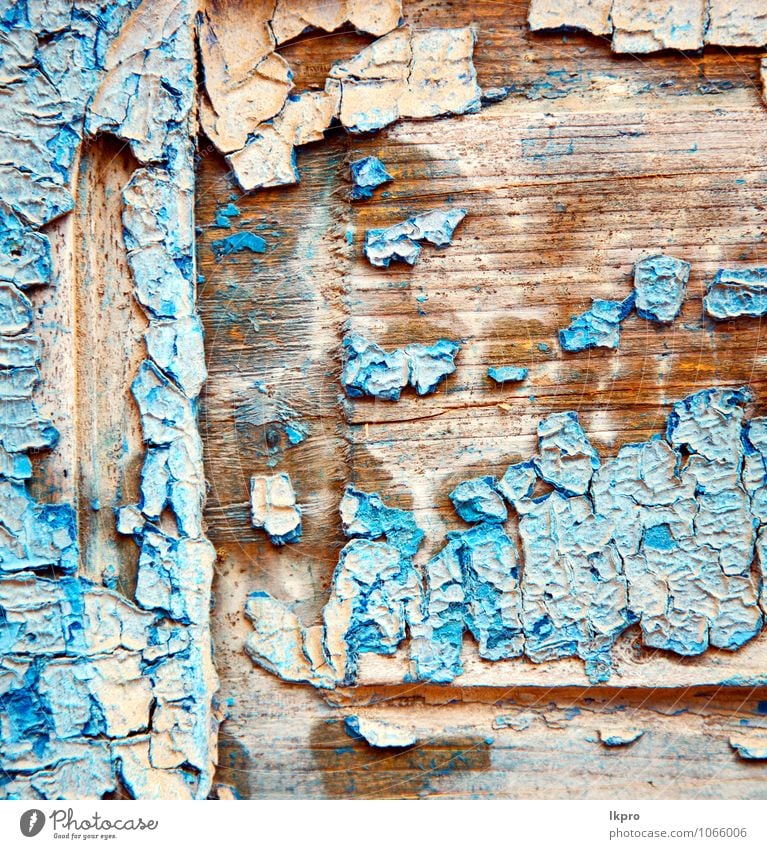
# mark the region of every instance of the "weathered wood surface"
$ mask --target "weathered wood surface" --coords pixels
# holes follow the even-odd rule
[[[726,740],[743,722],[758,727],[765,693],[755,688],[684,688],[711,657],[677,661],[678,677],[660,663],[654,682],[667,690],[524,688],[477,689],[400,686],[361,687],[343,697],[370,707],[332,708],[308,687],[286,685],[251,664],[241,647],[250,630],[242,614],[247,593],[258,588],[291,602],[306,623],[317,621],[343,539],[336,509],[345,483],[380,492],[394,505],[414,510],[427,535],[418,563],[435,550],[447,529],[460,527],[446,496],[459,480],[481,473],[496,473],[533,452],[535,424],[550,411],[576,409],[602,456],[661,430],[671,402],[708,385],[751,386],[757,415],[767,409],[759,320],[714,324],[701,318],[704,284],[723,263],[766,264],[763,227],[767,117],[760,102],[756,53],[708,51],[702,56],[615,57],[604,38],[529,34],[522,3],[405,3],[405,19],[418,25],[479,25],[475,58],[481,86],[513,85],[509,99],[472,116],[429,123],[403,123],[370,138],[351,139],[339,132],[299,154],[300,186],[241,195],[222,161],[202,139],[197,202],[199,289],[209,372],[200,425],[206,449],[209,534],[219,553],[213,619],[224,711],[219,779],[254,797],[392,796],[763,797],[762,767],[739,760]],[[630,290],[630,268],[637,258],[664,249],[694,264],[683,313],[670,328],[658,328],[634,316],[624,324],[620,350],[561,355],[554,334],[596,297],[624,297]],[[340,338],[348,325],[388,348],[445,337],[466,339],[455,372],[433,397],[404,396],[398,403],[342,401],[338,382]],[[394,222],[446,202],[470,209],[451,247],[442,253],[427,248],[417,266],[375,270],[360,255],[364,229]],[[288,470],[305,513],[303,541],[277,550],[249,523],[247,486],[251,475],[269,473]],[[303,38],[281,50],[295,70],[297,89],[322,83],[332,61],[357,51],[368,39],[346,34]],[[363,713],[416,727],[424,743],[407,753],[376,752],[342,731],[345,712]],[[216,262],[210,244],[230,232],[213,226],[216,210],[232,200],[241,212],[233,227],[254,230],[269,243],[264,257],[242,252]],[[348,200],[347,161],[374,152],[396,178],[384,195],[354,206]],[[496,388],[485,376],[487,366],[508,362],[530,367],[530,378],[520,386]],[[607,749],[598,742],[598,727],[638,725],[646,734],[629,748]],[[308,440],[289,449],[279,423],[284,403],[311,427]],[[493,730],[494,717],[534,713],[526,728]],[[639,651],[640,670],[653,664]]]

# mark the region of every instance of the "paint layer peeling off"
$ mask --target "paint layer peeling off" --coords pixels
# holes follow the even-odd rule
[[[341,381],[347,395],[352,398],[373,397],[383,400],[398,401],[405,386],[412,386],[421,396],[435,392],[440,383],[456,369],[454,359],[460,348],[459,343],[448,340],[439,340],[431,345],[417,343],[389,352],[358,334],[350,333],[343,339],[343,363]]]
[[[258,254],[267,252],[267,244],[265,240],[256,234],[248,231],[242,231],[212,242],[211,247],[215,256],[219,260],[227,256],[245,251]]]
[[[246,191],[258,188],[294,184],[300,180],[295,157],[295,146],[321,140],[324,136],[324,131],[330,127],[338,107],[337,94],[332,92],[305,92],[290,97],[277,115],[267,123],[261,124],[248,136],[248,143],[242,148],[230,154],[227,158],[241,188]]]
[[[745,760],[767,760],[767,735],[756,733],[742,733],[729,736],[729,744],[739,757]]]
[[[387,506],[378,493],[366,493],[349,485],[345,491],[339,506],[342,528],[346,537],[376,540],[383,537],[406,557],[414,557],[425,535],[416,523],[411,511]]]
[[[745,420],[745,405],[751,398],[745,390],[713,389],[699,392],[673,405],[665,433],[642,443],[624,445],[613,458],[599,458],[574,412],[553,414],[539,424],[539,454],[509,467],[500,482],[488,476],[463,482],[450,495],[459,515],[472,525],[468,530],[448,533],[445,546],[421,570],[412,564],[421,538],[401,511],[390,512],[379,497],[348,488],[340,505],[345,533],[359,536],[342,550],[321,627],[321,662],[316,653],[317,636],[295,623],[287,625],[302,656],[313,657],[310,678],[331,667],[334,686],[355,683],[359,656],[366,652],[389,655],[409,636],[410,680],[449,682],[462,675],[465,631],[475,638],[479,657],[490,662],[525,657],[536,663],[579,657],[591,682],[609,682],[613,668],[612,648],[620,635],[638,623],[643,645],[687,656],[698,656],[710,647],[735,651],[760,632],[763,622],[762,578],[767,496],[767,426],[764,419]],[[501,496],[513,507],[521,553],[507,530],[508,515]],[[536,481],[550,485],[552,492],[533,498]],[[273,656],[283,649],[263,646],[256,654]]]
[[[330,597],[324,608],[321,625],[305,627],[288,605],[261,592],[253,592],[247,601],[246,614],[253,624],[255,632],[247,639],[246,650],[255,662],[287,681],[306,681],[320,688],[331,688],[356,681],[358,659],[363,653],[392,654],[405,637],[407,623],[418,619],[422,596],[421,582],[411,560],[424,536],[409,512],[386,506],[378,494],[367,494],[349,486],[342,501],[341,512],[344,534],[352,540],[342,549],[332,580]]]
[[[595,348],[606,348],[615,349],[619,346],[621,325],[634,308],[640,317],[661,324],[670,324],[680,313],[691,268],[689,263],[670,255],[654,255],[638,261],[634,267],[634,288],[631,294],[622,301],[594,299],[591,308],[580,315],[574,317],[569,327],[559,331],[559,340],[564,351],[578,352]]]
[[[405,26],[379,39],[350,60],[338,63],[331,68],[327,84],[328,91],[338,90],[340,97],[339,121],[351,133],[363,133],[381,129],[401,118],[432,118],[443,115],[458,115],[479,111],[481,94],[472,60],[476,33],[470,28],[413,30]]]
[[[705,39],[708,44],[729,47],[753,47],[767,45],[767,9],[760,0],[708,0],[708,25]]]
[[[461,483],[450,493],[450,497],[457,514],[465,521],[469,523],[487,521],[503,523],[507,518],[507,511],[504,502],[496,488],[496,480],[490,476],[465,481]]]
[[[2,121],[14,143],[0,165],[0,577],[0,795],[4,798],[97,798],[119,790],[139,798],[206,798],[216,757],[213,699],[217,687],[208,628],[213,552],[200,527],[205,488],[195,403],[205,376],[201,327],[194,303],[192,110],[194,82],[193,6],[190,2],[84,3],[7,3],[0,15],[5,93]],[[139,503],[119,510],[118,529],[133,536],[140,547],[134,603],[79,576],[76,513],[69,504],[36,504],[24,489],[33,471],[27,452],[55,447],[57,431],[38,414],[31,397],[39,376],[40,345],[25,290],[51,282],[54,272],[49,241],[38,229],[72,209],[71,187],[82,137],[107,130],[126,142],[141,165],[123,191],[123,228],[136,299],[147,316],[146,356],[132,385],[146,445]],[[171,510],[173,531],[160,529],[160,514]]]
[[[508,382],[522,382],[528,377],[528,369],[523,367],[511,366],[488,367],[488,377],[496,383],[501,384]]]
[[[200,697],[190,673],[190,638],[188,629],[168,620],[166,614],[142,611],[113,592],[77,578],[54,581],[21,577],[0,582],[0,605],[4,612],[0,633],[3,655],[0,665],[0,737],[3,766],[2,798],[96,798],[117,790],[119,780],[137,798],[188,798],[198,795],[202,776],[209,770],[207,749],[208,727],[196,728],[187,704]]]
[[[268,19],[266,3],[259,19],[254,22],[256,36],[241,27],[242,14],[222,3],[209,4],[199,22],[199,41],[205,76],[205,92],[199,103],[201,127],[228,162],[243,190],[296,183],[300,180],[294,148],[323,139],[325,131],[339,122],[352,134],[378,130],[401,118],[430,118],[474,112],[480,108],[480,92],[472,59],[475,36],[471,28],[413,30],[407,26],[396,28],[400,15],[399,4],[368,4],[368,9],[353,2],[297,6],[278,2],[274,18]],[[294,93],[289,64],[274,50],[281,34],[302,32],[308,20],[322,20],[321,28],[334,26],[348,15],[363,29],[384,35],[354,57],[331,67],[324,89]]]
[[[678,315],[681,309],[690,272],[690,264],[671,256],[658,255],[641,260],[635,265],[634,276],[635,307],[638,315],[645,319],[664,324],[671,323]]]
[[[724,320],[742,317],[759,317],[767,314],[767,268],[750,268],[738,270],[721,269],[708,284],[703,303],[706,314],[717,320]]]
[[[600,741],[604,746],[612,748],[630,745],[642,737],[644,733],[642,729],[630,727],[614,726],[609,726],[599,729],[599,737]]]
[[[567,27],[584,30],[597,35],[611,34],[612,30],[610,15],[613,0],[563,0],[563,2],[552,2],[552,0],[530,0],[528,19],[531,29],[535,31]]]
[[[296,502],[296,497],[288,473],[281,473],[271,476],[254,476],[251,480],[250,488],[251,506],[251,519],[254,527],[264,529],[272,543],[280,545],[297,541],[301,536],[301,512]]]
[[[620,324],[630,313],[634,302],[633,295],[623,301],[594,299],[589,310],[573,318],[569,327],[559,331],[559,340],[563,350],[570,352],[578,352],[595,348],[604,348],[617,349],[620,341]]]
[[[373,719],[364,716],[352,715],[346,717],[344,721],[346,732],[354,739],[361,739],[375,748],[404,748],[415,745],[417,741],[417,737],[414,731],[386,721]]]
[[[763,47],[767,42],[767,11],[759,0],[675,0],[671,3],[660,0],[591,0],[559,3],[552,0],[531,0],[528,18],[531,29],[536,30],[567,28],[581,29],[599,35],[612,35],[612,50],[619,53],[650,53],[663,50],[697,51],[708,45],[727,47]]]
[[[414,265],[421,252],[421,242],[427,242],[437,247],[445,247],[451,243],[454,231],[466,215],[466,209],[435,209],[408,219],[400,223],[387,228],[367,230],[365,237],[364,253],[372,265],[379,267],[388,267],[394,260]]]
[[[277,0],[271,19],[271,29],[278,44],[291,40],[310,28],[332,33],[348,22],[359,31],[380,37],[398,26],[402,17],[402,0],[385,0],[373,3],[362,0],[324,0],[318,3],[314,0]]]
[[[350,163],[350,172],[352,183],[352,189],[351,196],[353,200],[368,199],[372,197],[374,188],[394,180],[378,157],[370,156]]]
[[[620,53],[649,53],[664,49],[695,50],[702,48],[704,43],[706,12],[706,0],[676,0],[672,3],[641,0],[613,0],[611,15],[613,27],[613,51]]]

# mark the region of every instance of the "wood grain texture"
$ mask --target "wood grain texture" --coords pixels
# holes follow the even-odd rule
[[[723,264],[764,264],[765,115],[756,89],[757,54],[707,51],[701,56],[614,57],[607,42],[596,37],[529,34],[524,3],[405,3],[405,18],[418,26],[479,25],[475,59],[482,86],[512,85],[510,98],[473,116],[430,123],[405,122],[371,138],[351,139],[339,133],[299,154],[302,185],[240,196],[220,159],[202,143],[197,210],[201,313],[206,326],[209,379],[200,416],[210,484],[207,521],[219,558],[213,619],[224,709],[219,778],[251,797],[481,796],[631,798],[764,796],[760,766],[738,760],[726,740],[741,719],[758,726],[761,691],[746,689],[609,690],[525,687],[512,690],[381,686],[344,695],[374,716],[421,726],[425,744],[410,752],[380,755],[342,732],[343,708],[332,708],[308,688],[285,685],[253,666],[241,649],[250,628],[241,616],[248,592],[258,588],[291,602],[306,623],[316,622],[342,544],[337,505],[345,483],[380,492],[393,505],[413,510],[427,534],[418,563],[435,551],[447,530],[461,527],[446,497],[456,482],[479,473],[496,473],[533,452],[536,422],[552,411],[575,409],[602,456],[661,430],[671,402],[708,385],[750,386],[756,398],[751,413],[765,414],[767,395],[759,320],[715,324],[702,318],[704,282]],[[555,333],[596,297],[624,297],[634,260],[663,250],[694,264],[683,313],[670,328],[659,328],[634,316],[624,324],[620,350],[561,355]],[[428,399],[407,394],[397,403],[343,400],[338,382],[340,338],[348,326],[388,348],[445,337],[465,340],[455,374]],[[371,269],[360,253],[364,231],[446,203],[470,209],[451,247],[442,252],[427,248],[415,268]],[[302,542],[277,551],[248,521],[249,476],[271,471],[289,471],[305,516]],[[282,51],[294,67],[298,88],[321,84],[331,61],[359,50],[362,38],[349,34],[300,39]],[[210,243],[231,232],[214,227],[216,210],[232,200],[242,213],[232,225],[259,233],[269,245],[266,255],[239,253],[216,262]],[[385,193],[364,204],[349,204],[348,160],[378,154],[395,178]],[[598,742],[598,727],[618,703],[621,725],[639,724],[647,733],[629,748],[607,749]],[[498,388],[486,378],[486,367],[509,362],[530,368],[526,384]],[[307,441],[289,448],[282,430],[286,405],[311,427]],[[525,712],[532,703],[536,717],[524,729],[491,729],[496,714]],[[682,661],[686,673],[663,687],[687,686],[704,659]],[[572,717],[552,728],[566,709]]]

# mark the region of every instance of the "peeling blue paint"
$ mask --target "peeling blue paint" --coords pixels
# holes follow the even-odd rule
[[[224,238],[219,240],[215,240],[210,244],[215,256],[219,260],[227,256],[244,251],[248,251],[252,253],[265,253],[267,249],[267,242],[261,237],[254,233],[247,231],[243,231]]]
[[[717,272],[713,280],[708,283],[703,303],[706,314],[717,320],[725,320],[740,317],[759,317],[767,314],[767,268],[748,268],[736,270],[724,269]]]
[[[516,506],[517,502],[531,497],[537,478],[535,466],[532,460],[510,465],[498,483],[497,488],[511,506]]]
[[[442,339],[431,345],[416,343],[388,352],[358,334],[350,333],[345,336],[343,342],[343,363],[341,381],[347,395],[352,398],[373,397],[396,402],[407,385],[414,387],[418,395],[432,394],[444,379],[456,370],[454,359],[461,347],[458,343]]]
[[[586,436],[575,412],[554,413],[538,424],[538,434],[540,454],[533,461],[536,471],[543,481],[547,481],[566,495],[584,495],[587,491],[594,471],[599,468],[600,462],[598,455]]]
[[[427,589],[422,620],[412,625],[411,654],[417,678],[435,683],[451,681],[462,673],[461,650],[464,630],[468,629],[478,641],[480,656],[490,661],[522,655],[524,640],[520,615],[520,596],[516,548],[498,523],[482,523],[465,532],[449,534],[447,546],[426,565]]]
[[[497,367],[488,367],[488,375],[495,383],[516,382],[520,382],[525,380],[528,375],[528,368],[512,366],[501,366]]]
[[[486,521],[504,523],[507,518],[507,510],[496,488],[496,481],[491,475],[461,482],[450,494],[450,498],[457,513],[464,521],[471,523]]]
[[[657,255],[642,260],[636,263],[634,270],[634,287],[636,312],[639,316],[648,320],[664,324],[671,323],[678,315],[681,309],[690,272],[690,264],[674,257],[665,255]]]
[[[424,241],[441,248],[451,244],[453,232],[468,212],[464,209],[435,209],[408,219],[403,222],[384,229],[372,229],[367,231],[365,236],[364,253],[372,265],[380,267],[388,267],[392,261],[401,261],[413,266],[421,253],[421,242]]]
[[[373,196],[374,189],[381,185],[392,181],[393,177],[388,172],[380,159],[374,156],[370,156],[354,161],[350,165],[350,171],[353,188],[351,194],[352,200],[368,199]]]
[[[405,557],[412,558],[416,553],[425,534],[416,523],[412,512],[390,507],[386,505],[378,493],[366,493],[347,485],[339,507],[344,535],[353,538],[359,537],[374,540],[384,536],[387,542],[398,550]]]
[[[628,315],[633,307],[634,299],[633,294],[623,301],[613,301],[594,299],[591,308],[582,314],[574,317],[569,327],[559,331],[559,341],[564,351],[575,352],[601,347],[617,349],[620,338],[620,324]]]
[[[217,227],[230,229],[232,226],[231,218],[240,217],[241,213],[239,209],[235,204],[231,202],[225,206],[217,208],[214,217],[214,222]]]

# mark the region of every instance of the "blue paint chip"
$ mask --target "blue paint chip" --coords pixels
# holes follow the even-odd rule
[[[352,200],[368,199],[372,196],[375,188],[394,179],[387,171],[382,162],[376,156],[369,156],[351,163],[350,170],[353,187],[351,194]]]
[[[520,382],[526,379],[528,375],[528,369],[523,367],[509,366],[500,366],[498,367],[489,367],[487,372],[489,377],[495,382],[501,384],[507,382]]]
[[[214,240],[211,245],[214,254],[217,259],[244,251],[248,251],[252,253],[265,253],[267,249],[267,244],[265,240],[254,233],[248,231],[244,231],[224,238],[219,240]]]
[[[229,203],[224,207],[220,207],[216,210],[214,222],[217,227],[226,228],[231,228],[232,224],[230,219],[241,215],[240,211],[235,204]]]
[[[471,523],[487,521],[494,522],[504,522],[507,518],[507,509],[496,488],[496,481],[491,475],[461,482],[450,494],[450,498],[457,513],[465,521]]]
[[[594,299],[589,310],[573,318],[569,327],[559,331],[559,342],[564,351],[577,352],[600,347],[614,349],[618,347],[620,339],[620,324],[630,313],[634,305],[634,293],[622,301]]]

